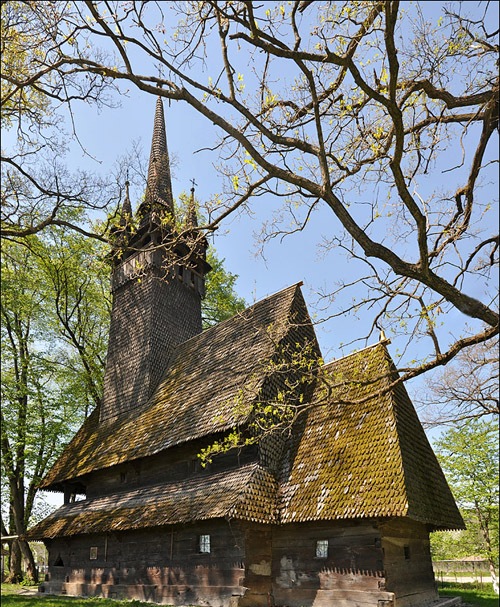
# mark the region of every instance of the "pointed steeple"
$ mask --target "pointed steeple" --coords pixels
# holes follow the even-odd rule
[[[145,199],[139,209],[139,214],[144,217],[152,213],[159,213],[163,215],[167,214],[170,218],[169,223],[173,224],[174,211],[169,158],[167,144],[165,123],[162,99],[158,97],[156,105],[151,149],[146,190]]]
[[[125,197],[122,206],[120,221],[120,226],[126,227],[130,223],[130,219],[132,215],[132,208],[129,193],[129,182],[128,179],[125,183]]]
[[[194,185],[194,179],[193,182],[193,186],[191,189],[191,194],[187,210],[186,219],[186,228],[194,228],[198,227],[198,222],[196,208],[195,198],[194,194],[195,190]]]
[[[202,331],[201,301],[205,293],[205,276],[211,268],[206,259],[207,242],[197,226],[194,191],[189,202],[186,224],[190,226],[179,233],[174,222],[174,211],[162,100],[157,100],[149,171],[145,199],[139,207],[134,222],[130,221],[131,206],[127,183],[117,234],[121,240],[116,239],[111,288],[113,299],[110,334],[100,417],[102,422],[124,415],[131,415],[133,410],[144,405],[151,396],[161,380],[170,359],[177,346]]]

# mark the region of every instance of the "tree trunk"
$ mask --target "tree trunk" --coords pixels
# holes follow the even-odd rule
[[[27,541],[17,539],[12,541],[9,559],[9,570],[6,579],[6,583],[19,584],[25,577],[38,584],[38,573],[32,551]],[[26,567],[26,576],[23,575],[23,560]]]
[[[8,563],[9,571],[6,577],[6,583],[16,584],[22,582],[22,562],[21,551],[18,540],[13,540],[10,546],[9,562]]]
[[[19,543],[20,548],[23,559],[26,566],[26,578],[33,581],[33,582],[38,583],[38,573],[36,565],[32,551],[27,541],[22,539]]]
[[[496,574],[494,561],[490,558],[488,559],[490,572],[493,588],[494,593],[498,595],[499,593],[499,583],[498,578]]]

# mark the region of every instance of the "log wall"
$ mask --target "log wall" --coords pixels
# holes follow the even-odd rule
[[[86,498],[92,498],[140,487],[185,479],[195,474],[214,472],[225,469],[230,469],[258,459],[257,447],[248,447],[237,453],[231,452],[214,456],[212,463],[202,469],[198,453],[214,441],[217,436],[207,438],[185,445],[174,447],[165,452],[93,472],[85,481],[86,485]]]
[[[291,607],[314,604],[314,607],[330,607],[334,604],[339,607],[354,607],[358,605],[371,605],[380,607],[382,601],[392,604],[393,595],[385,590],[385,578],[383,570],[383,558],[380,533],[375,523],[370,522],[350,523],[321,522],[285,525],[274,529],[273,538],[273,595],[277,605],[285,604]],[[316,556],[316,544],[318,540],[326,540],[328,544],[328,553],[325,559]]]
[[[232,607],[244,593],[244,538],[239,529],[224,521],[207,521],[206,523],[126,533],[85,536],[48,541],[49,555],[49,578],[43,585],[45,591],[71,595],[100,596],[112,598],[133,598],[174,605],[197,604],[209,604],[215,607]],[[200,534],[210,534],[211,554],[202,554],[199,550],[199,538]]]
[[[430,551],[429,533],[425,525],[408,519],[393,519],[380,523],[384,555],[384,561],[387,578],[387,586],[395,595],[398,607],[418,607],[431,603],[438,598],[437,586],[435,581]]]
[[[406,520],[317,522],[274,526],[219,520],[147,530],[51,540],[49,544],[49,579],[45,584],[46,591],[67,594],[142,599],[170,605],[202,604],[214,607],[266,607],[270,605],[296,607],[419,607],[435,600],[437,595],[430,555],[428,534],[425,525]],[[199,539],[200,534],[210,534],[211,554],[200,554]],[[317,540],[327,540],[328,551],[324,558],[316,555]]]

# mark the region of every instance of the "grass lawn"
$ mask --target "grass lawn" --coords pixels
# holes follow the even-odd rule
[[[151,603],[146,603],[138,601],[121,601],[106,599],[53,596],[40,594],[23,594],[28,591],[24,586],[1,584],[1,607],[151,607]],[[486,585],[482,590],[469,583],[458,584],[444,582],[442,588],[440,583],[439,593],[440,597],[448,597],[461,596],[463,603],[475,607],[498,607],[498,596],[494,594],[491,585]]]
[[[23,594],[28,590],[20,585],[1,584],[1,607],[152,607],[152,604],[134,600],[120,601],[108,599],[92,598],[87,599],[76,597],[53,596],[40,594]]]
[[[499,603],[499,599],[498,595],[494,594],[491,584],[483,584],[483,589],[480,589],[479,584],[469,583],[462,583],[444,582],[439,584],[439,597],[450,597],[461,596],[464,604],[471,605],[475,607],[498,607]]]

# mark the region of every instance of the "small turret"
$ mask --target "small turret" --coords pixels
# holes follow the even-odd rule
[[[125,228],[128,226],[130,229],[130,222],[132,215],[132,208],[129,193],[129,188],[130,184],[128,180],[125,183],[125,196],[122,207],[120,221],[120,226]]]
[[[189,228],[194,228],[198,227],[198,221],[196,207],[195,197],[194,192],[195,194],[194,179],[193,181],[193,185],[191,189],[191,195],[189,201],[186,217],[186,228],[191,229]]]

